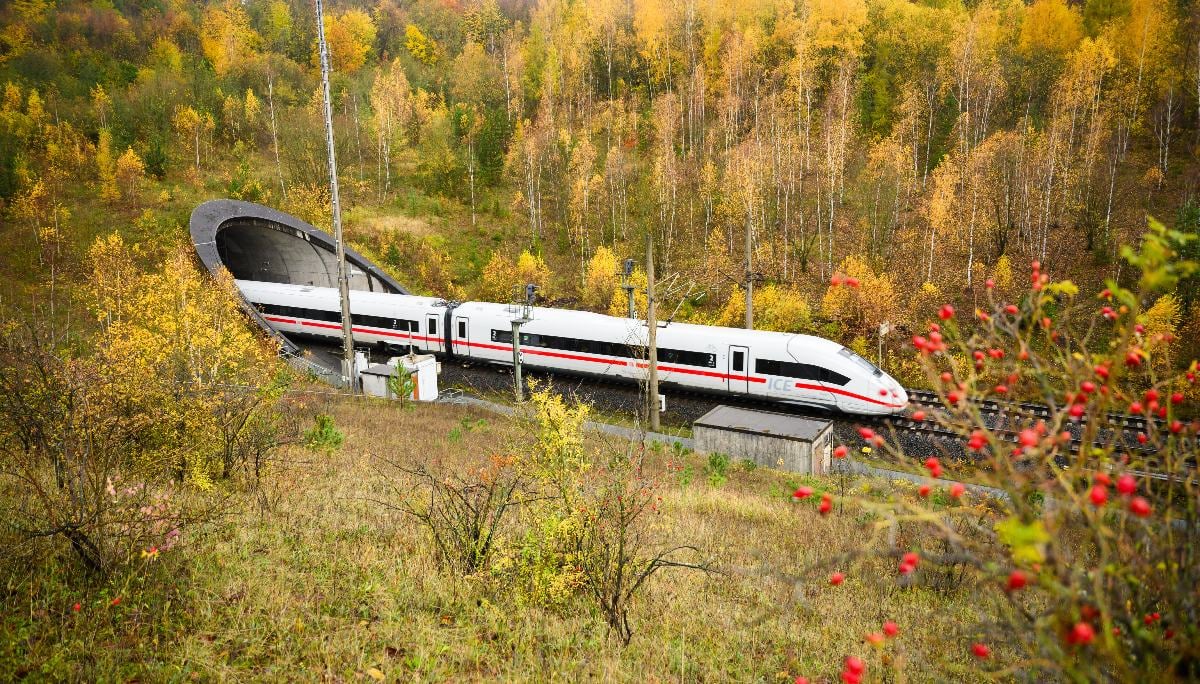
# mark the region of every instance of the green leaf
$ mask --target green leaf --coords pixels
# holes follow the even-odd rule
[[[1051,283],[1047,285],[1046,290],[1051,293],[1065,295],[1063,296],[1074,297],[1078,295],[1079,289],[1071,280],[1065,280],[1064,281]]]
[[[1027,564],[1040,563],[1045,560],[1045,545],[1049,542],[1050,538],[1042,521],[1038,520],[1031,523],[1025,523],[1013,515],[994,526],[1001,541],[1010,548],[1013,560],[1019,564]]]

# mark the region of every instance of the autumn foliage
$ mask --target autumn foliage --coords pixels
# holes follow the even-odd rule
[[[1183,236],[1153,223],[1139,250],[1126,250],[1126,259],[1142,274],[1136,288],[1125,288],[1112,281],[1100,298],[1080,297],[1070,281],[1054,281],[1034,262],[1028,289],[1015,301],[992,296],[974,313],[947,307],[913,342],[941,401],[941,410],[915,410],[911,419],[932,424],[959,437],[964,450],[939,454],[902,448],[896,438],[863,428],[862,439],[935,478],[970,481],[982,489],[937,480],[889,504],[863,504],[883,532],[877,551],[901,560],[895,579],[902,587],[952,581],[975,587],[985,618],[961,629],[962,649],[971,649],[985,671],[993,651],[1005,653],[1006,673],[1017,669],[1051,679],[1154,679],[1196,675],[1199,636],[1192,616],[1197,609],[1197,526],[1200,522],[1195,458],[1200,451],[1195,405],[1185,397],[1196,385],[1196,362],[1180,373],[1156,362],[1171,342],[1170,333],[1152,332],[1144,323],[1144,307],[1200,267],[1176,255]],[[1014,391],[1050,407],[1046,416],[1007,401]],[[1002,424],[982,411],[982,401],[1004,401],[1009,415]],[[1145,423],[1123,428],[1122,414],[1131,414]]]

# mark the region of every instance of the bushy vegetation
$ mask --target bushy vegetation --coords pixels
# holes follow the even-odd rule
[[[895,576],[902,587],[925,583],[976,587],[982,616],[960,630],[961,649],[970,649],[984,671],[1014,675],[1014,667],[992,663],[992,654],[1003,650],[1029,677],[1080,681],[1191,678],[1200,677],[1200,635],[1195,626],[1198,481],[1195,468],[1200,422],[1188,419],[1187,404],[1198,396],[1195,361],[1182,373],[1155,358],[1168,350],[1170,332],[1155,331],[1145,305],[1200,269],[1200,264],[1178,258],[1181,236],[1154,223],[1139,249],[1124,252],[1141,277],[1135,290],[1112,283],[1097,301],[1081,298],[1071,281],[1051,281],[1034,262],[1030,289],[1016,301],[994,296],[971,317],[984,323],[968,333],[964,316],[946,304],[926,335],[912,340],[946,411],[914,414],[915,419],[935,422],[964,440],[972,458],[958,465],[932,454],[903,453],[889,438],[864,427],[859,434],[866,443],[927,471],[934,478],[968,479],[991,490],[968,490],[962,483],[922,485],[916,495],[863,507],[877,522],[877,543],[854,554],[877,553],[896,562]],[[1022,386],[1052,410],[1048,418],[1020,411],[1002,426],[986,419],[975,399],[1004,398]],[[884,635],[872,633],[866,640],[881,648],[879,666],[896,669]],[[1146,428],[1122,431],[1120,413],[1146,417]],[[1097,336],[1111,341],[1101,349],[1094,343]]]

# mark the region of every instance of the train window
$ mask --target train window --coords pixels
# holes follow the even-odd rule
[[[801,380],[820,381],[828,384],[845,385],[851,380],[842,374],[815,365],[764,359],[757,359],[756,364],[757,373],[787,377]]]
[[[467,330],[466,321],[460,320],[458,323],[458,337],[463,338],[467,337]]]
[[[732,369],[733,371],[742,372],[744,369],[744,351],[733,351]]]
[[[646,350],[642,347],[609,342],[531,333],[521,333],[520,342],[522,346],[537,347],[625,358],[645,358]],[[660,362],[716,368],[716,355],[710,353],[664,348],[659,348],[658,355]],[[490,336],[492,341],[504,344],[512,344],[512,332],[507,330],[491,329]]]
[[[853,361],[866,370],[870,372],[877,377],[882,375],[882,370],[859,355],[846,347],[843,347],[839,350],[838,354]]]
[[[428,335],[433,336],[437,335],[438,326],[436,318],[428,318]]]

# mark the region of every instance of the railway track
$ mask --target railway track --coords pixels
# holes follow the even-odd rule
[[[663,393],[668,397],[664,423],[672,427],[685,427],[716,406],[723,404],[773,411],[833,422],[838,441],[849,445],[865,445],[858,433],[858,427],[869,427],[884,434],[893,433],[906,453],[926,454],[933,453],[955,459],[971,459],[976,457],[966,446],[964,436],[932,419],[932,414],[947,411],[938,393],[925,390],[908,389],[911,406],[926,410],[926,420],[916,421],[908,414],[878,417],[845,415],[813,407],[769,401],[734,395],[716,395],[665,387]],[[594,405],[602,411],[636,416],[641,410],[643,398],[640,388],[627,382],[597,378],[549,374],[529,369],[525,375],[549,383],[559,391],[573,395]],[[972,400],[992,432],[1008,443],[1018,444],[1020,431],[1040,420],[1049,420],[1053,414],[1049,406],[1028,402],[1004,402],[992,400]],[[1158,449],[1151,443],[1140,444],[1136,436],[1165,428],[1163,422],[1133,415],[1110,413],[1104,416],[1104,426],[1096,431],[1089,442],[1097,446],[1113,443],[1126,452],[1149,456]],[[442,384],[484,394],[512,392],[512,375],[508,368],[443,360]],[[1068,422],[1064,428],[1071,433],[1070,452],[1077,453],[1084,443],[1088,422],[1086,417]],[[336,359],[336,350],[316,345],[317,354]]]

